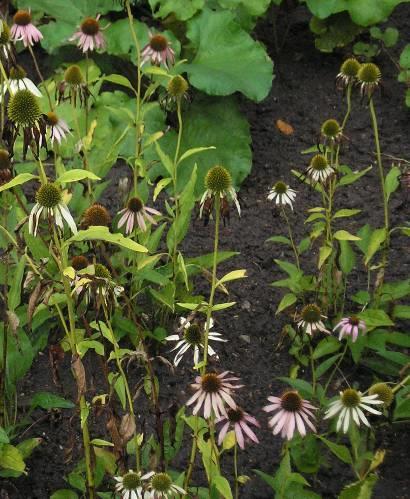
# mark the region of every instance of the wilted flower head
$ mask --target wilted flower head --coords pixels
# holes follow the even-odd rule
[[[201,324],[197,322],[193,322],[181,316],[180,321],[180,334],[174,334],[166,337],[164,341],[171,341],[176,342],[176,346],[170,352],[177,350],[173,365],[178,366],[184,354],[191,348],[194,350],[194,365],[198,365],[200,351],[204,349],[205,324]],[[208,337],[208,341],[215,341],[226,342],[227,340],[223,339],[220,333],[209,331]],[[212,347],[208,344],[208,356],[215,356],[218,360],[218,356]],[[214,323],[212,319],[210,319],[209,329],[213,328]]]
[[[36,202],[29,215],[29,233],[35,236],[37,235],[38,226],[41,214],[48,220],[51,227],[54,223],[62,230],[64,229],[63,220],[67,223],[73,233],[76,234],[77,230],[75,222],[69,210],[62,199],[62,193],[60,187],[56,184],[52,183],[48,183],[41,186],[38,190],[35,197]]]
[[[278,411],[269,421],[269,426],[272,427],[274,436],[281,433],[281,437],[288,440],[293,439],[296,429],[302,437],[306,435],[306,424],[314,433],[316,430],[310,419],[314,419],[314,415],[311,411],[317,409],[308,401],[303,399],[296,390],[288,390],[281,397],[271,396],[267,399],[272,403],[262,408],[266,412]]]
[[[357,75],[358,81],[360,85],[362,95],[367,95],[370,97],[379,84],[381,80],[381,72],[379,68],[376,64],[372,63],[366,63],[361,65],[358,71]]]
[[[22,40],[25,47],[34,45],[34,43],[39,42],[43,37],[42,33],[32,24],[32,18],[30,10],[18,10],[15,14],[13,18],[13,24],[11,28],[11,37],[14,42]]]
[[[320,331],[329,334],[331,333],[325,327],[322,321],[326,316],[322,315],[319,307],[315,304],[307,304],[302,310],[297,322],[297,326],[305,331],[305,333],[309,335],[313,335],[316,331]]]
[[[71,262],[71,266],[73,267],[75,271],[78,271],[84,269],[89,266],[89,262],[87,258],[83,255],[77,255],[72,258]]]
[[[32,92],[26,89],[16,91],[10,98],[7,110],[8,118],[8,122],[6,126],[4,137],[11,150],[21,129],[23,130],[23,158],[25,159],[29,146],[35,155],[38,155],[40,146],[47,148],[46,139],[46,125],[37,99]]]
[[[99,14],[96,18],[86,17],[82,22],[80,26],[80,30],[75,33],[69,40],[71,41],[78,39],[78,47],[84,52],[102,49],[106,48],[105,47],[105,40],[103,35],[101,29],[99,21],[100,16]]]
[[[56,97],[58,102],[69,99],[71,104],[75,106],[77,105],[77,97],[81,107],[86,105],[91,94],[86,83],[80,67],[77,65],[71,65],[65,71],[63,79],[56,88]]]
[[[233,428],[237,442],[240,448],[244,450],[245,444],[245,438],[247,437],[255,443],[259,443],[259,440],[249,425],[253,425],[259,428],[261,426],[256,419],[238,406],[236,409],[228,408],[227,414],[220,417],[215,423],[224,423],[219,432],[218,441],[218,445],[221,445],[230,427]]]
[[[270,191],[267,199],[271,201],[275,201],[276,206],[284,206],[289,205],[293,211],[293,203],[295,199],[296,195],[296,191],[292,189],[285,183],[281,181],[277,181]]]
[[[342,130],[337,120],[333,119],[329,119],[322,123],[321,130],[321,134],[323,138],[325,143],[333,144],[338,141],[339,141],[342,136]]]
[[[217,165],[209,170],[205,178],[205,187],[206,189],[200,201],[200,218],[205,211],[205,221],[208,221],[213,209],[213,204],[215,197],[219,197],[221,201],[221,215],[224,219],[229,219],[229,202],[233,201],[240,217],[241,211],[236,192],[232,184],[232,178],[228,170],[222,166]]]
[[[382,401],[385,408],[388,408],[394,400],[394,393],[391,387],[387,384],[383,382],[379,382],[372,385],[369,389],[369,395],[377,395],[378,399]]]
[[[143,475],[141,472],[135,472],[130,470],[122,476],[118,476],[113,478],[117,481],[115,488],[116,492],[121,493],[121,499],[143,499],[144,497],[143,491],[144,483],[156,473],[154,472],[150,472]]]
[[[109,227],[111,223],[111,217],[107,209],[102,205],[98,203],[95,203],[86,209],[83,215],[82,220],[82,225],[84,228],[88,228],[92,226],[104,226]]]
[[[327,419],[339,414],[336,428],[338,432],[342,428],[344,433],[347,433],[351,423],[354,422],[359,427],[361,422],[370,428],[370,425],[362,410],[378,415],[382,413],[369,406],[369,404],[374,405],[378,405],[383,404],[383,401],[379,399],[377,394],[367,396],[363,396],[361,392],[351,388],[349,388],[340,393],[340,397],[338,401],[331,402],[324,418]]]
[[[342,64],[340,68],[340,72],[338,74],[336,78],[343,86],[347,86],[355,81],[357,76],[358,71],[361,65],[355,58],[347,58]]]
[[[160,103],[165,109],[170,110],[174,108],[176,103],[180,102],[184,99],[189,101],[188,91],[189,87],[188,83],[185,78],[180,75],[176,75],[171,77],[167,85],[166,92],[163,93],[160,98]]]
[[[314,183],[325,183],[329,177],[334,174],[334,170],[329,164],[325,156],[321,154],[317,154],[312,158],[310,163],[305,173],[312,179]]]
[[[9,152],[5,149],[0,149],[0,186],[1,186],[9,182],[12,178],[12,166]]]
[[[204,418],[209,418],[213,412],[218,419],[221,415],[227,415],[225,403],[232,409],[236,409],[236,404],[231,395],[232,391],[240,388],[244,385],[235,385],[231,383],[240,380],[236,377],[227,377],[230,371],[226,371],[220,374],[217,374],[213,372],[202,375],[195,378],[195,383],[191,385],[195,390],[194,395],[187,401],[186,406],[196,403],[192,413],[196,415],[203,406],[203,414]]]
[[[132,197],[128,202],[126,207],[117,213],[122,216],[118,222],[118,229],[125,225],[125,230],[126,234],[131,234],[137,225],[142,231],[146,231],[146,221],[154,225],[158,224],[151,215],[162,215],[158,210],[145,206],[141,199],[137,197]]]
[[[58,117],[56,113],[51,111],[51,112],[46,113],[45,117],[47,125],[50,127],[50,138],[52,145],[55,139],[59,144],[66,139],[66,135],[71,133],[69,128],[66,122],[62,119]]]
[[[141,56],[142,58],[141,65],[145,64],[146,62],[150,62],[154,65],[160,65],[162,62],[166,68],[170,64],[174,64],[175,60],[175,54],[173,49],[171,48],[170,43],[164,35],[160,34],[153,34],[149,31],[149,37],[150,39],[147,45],[142,49]]]
[[[173,483],[172,478],[166,473],[157,473],[152,477],[148,486],[148,491],[144,494],[144,499],[167,499],[181,496],[187,494],[185,490]]]
[[[333,330],[335,333],[339,328],[339,340],[346,336],[350,336],[352,338],[352,342],[356,342],[360,331],[365,334],[366,329],[366,325],[364,321],[355,316],[354,316],[344,318],[335,326]]]

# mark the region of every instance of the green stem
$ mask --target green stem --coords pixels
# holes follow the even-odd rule
[[[392,389],[392,392],[395,393],[402,387],[410,380],[410,375],[407,375],[405,378]]]
[[[234,452],[234,478],[235,482],[234,489],[234,495],[235,499],[238,499],[239,495],[239,491],[238,472],[237,453],[238,453],[237,448],[237,444],[235,441]]]
[[[205,374],[206,370],[208,354],[208,341],[212,311],[216,287],[217,277],[216,279],[218,247],[219,239],[220,215],[220,198],[219,193],[215,193],[215,229],[214,242],[213,261],[212,272],[211,289],[210,296],[207,308],[206,321],[205,333],[204,342],[204,350],[203,365],[201,369],[201,375]]]
[[[324,388],[324,395],[326,395],[329,385],[330,387],[331,382],[341,363],[347,351],[348,345],[347,341],[346,341],[344,349],[341,356],[337,362],[331,374],[328,379],[326,384]]]
[[[174,221],[173,226],[174,226],[173,257],[173,275],[175,280],[177,272],[177,254],[178,244],[177,235],[178,231],[179,209],[180,211],[179,202],[179,196],[177,190],[177,177],[178,161],[181,142],[183,127],[181,111],[181,102],[178,98],[177,105],[178,127],[178,132],[177,143],[174,158],[173,178],[174,196]]]
[[[30,44],[29,43],[28,48],[30,53],[33,60],[34,64],[37,74],[41,81],[47,96],[50,108],[50,111],[53,111],[53,106],[52,101],[43,77],[39,67],[34,53],[32,48]]]
[[[195,417],[195,423],[194,434],[192,439],[192,443],[190,456],[189,463],[185,479],[183,488],[188,492],[189,485],[192,474],[193,468],[195,461],[197,448],[198,432],[198,417]],[[187,495],[183,497],[188,497]]]
[[[313,395],[315,395],[316,391],[316,375],[314,362],[312,345],[311,344],[311,340],[309,336],[309,356],[311,368],[312,378],[312,387]]]
[[[349,83],[347,89],[346,96],[347,108],[346,113],[342,122],[341,126],[341,130],[343,133],[351,113],[351,99],[352,87],[353,83]],[[338,168],[339,162],[340,142],[337,147],[335,164]]]
[[[285,208],[282,205],[282,212],[286,222],[288,230],[288,233],[291,244],[294,254],[297,267],[300,271],[300,266],[299,255],[296,246],[294,242],[292,231],[288,216],[287,216]]]

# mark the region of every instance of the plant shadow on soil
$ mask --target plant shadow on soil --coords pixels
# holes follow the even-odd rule
[[[251,475],[252,479],[241,489],[240,498],[271,498],[275,494],[251,471],[258,468],[270,474],[276,470],[280,459],[282,439],[273,436],[267,426],[267,417],[261,410],[268,395],[280,393],[286,386],[275,378],[287,375],[292,361],[287,352],[288,343],[278,348],[281,329],[290,317],[275,317],[276,308],[283,294],[280,289],[271,287],[271,282],[282,277],[274,263],[273,258],[293,260],[291,252],[285,247],[264,242],[272,235],[284,235],[287,228],[266,198],[269,185],[282,178],[298,191],[294,212],[290,217],[298,241],[307,235],[303,223],[307,209],[319,203],[317,195],[292,176],[290,169],[303,169],[308,161],[301,151],[315,144],[321,123],[330,116],[342,119],[345,109],[342,95],[335,90],[335,77],[346,53],[325,55],[318,52],[305,22],[293,24],[281,54],[276,55],[272,47],[272,25],[268,18],[259,24],[256,35],[268,47],[275,64],[276,77],[270,95],[259,105],[242,99],[241,108],[250,120],[253,145],[253,169],[240,191],[243,214],[241,220],[232,212],[231,223],[221,231],[221,249],[239,251],[239,255],[221,266],[220,273],[238,268],[247,268],[248,278],[231,284],[229,300],[238,302],[235,307],[217,317],[215,329],[230,340],[220,349],[220,366],[239,374],[246,386],[241,395],[244,408],[257,416],[262,425],[259,445],[249,445],[239,458],[240,472]],[[63,410],[57,422],[51,413],[31,428],[25,436],[42,436],[45,440],[28,461],[28,475],[15,480],[0,480],[1,497],[47,499],[55,489],[68,487],[63,477],[70,472],[75,462],[64,463],[72,411]],[[376,106],[379,117],[383,152],[409,160],[409,112],[403,105],[404,88],[397,83],[395,70],[386,54],[378,58],[384,77],[384,92],[376,97]],[[379,479],[373,497],[380,499],[402,499],[410,496],[409,459],[407,453],[410,443],[409,434],[404,431],[404,425],[382,425],[375,419],[376,447],[388,449],[385,461],[378,471]],[[337,202],[345,208],[362,208],[362,213],[349,222],[347,228],[354,232],[367,222],[374,227],[382,225],[382,210],[377,172],[375,167],[365,178],[344,190]],[[353,112],[346,131],[348,139],[343,146],[343,159],[355,169],[365,168],[374,161],[372,131],[367,107],[356,97],[354,101]],[[165,418],[187,400],[194,373],[189,369],[181,368],[173,375],[164,367],[159,367],[162,410]],[[335,498],[345,485],[355,480],[347,466],[342,466],[329,455],[327,464],[312,481],[312,490],[326,498]],[[36,391],[61,392],[53,385],[47,352],[39,355],[19,389],[20,401],[29,400]],[[205,228],[200,220],[193,220],[190,232],[183,245],[184,255],[195,256],[212,251],[212,225]],[[408,276],[409,264],[408,253],[402,250],[408,242],[396,232],[393,238],[388,279],[398,280]],[[402,225],[409,213],[409,200],[397,192],[391,204],[393,225]],[[410,7],[401,5],[389,21],[398,27],[403,35],[409,27]],[[68,397],[76,398],[67,358],[60,367],[61,378]],[[78,418],[74,417],[73,455],[78,458],[81,452],[81,436],[78,430]],[[118,175],[102,201],[108,206],[119,208],[115,193]],[[183,470],[187,461],[190,444],[187,437],[174,467]],[[286,120],[294,127],[294,135],[283,136],[275,126],[276,119]],[[349,282],[354,292],[365,287],[366,275],[358,271]],[[354,380],[362,381],[365,389],[372,380],[371,373],[359,367],[354,373]],[[150,416],[147,410],[138,421],[147,437],[151,430]],[[104,438],[105,422],[94,415],[95,437]],[[316,247],[302,260],[306,270],[318,256]],[[91,361],[85,368],[98,386],[98,370]],[[228,453],[224,458],[226,475],[231,475],[233,457]],[[194,473],[194,483],[203,483],[203,475],[198,464]],[[51,331],[51,338],[57,343],[56,331]],[[167,347],[162,347],[162,355],[167,356]]]

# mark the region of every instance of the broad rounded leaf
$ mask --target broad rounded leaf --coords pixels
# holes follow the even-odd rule
[[[199,10],[203,8],[205,0],[149,0],[149,3],[155,18],[164,18],[171,14],[174,14],[176,18],[181,21],[185,21],[189,19]]]
[[[188,22],[187,36],[197,51],[195,57],[191,63],[184,66],[188,74],[191,84],[211,95],[229,95],[237,91],[256,101],[264,99],[269,93],[273,77],[273,64],[262,45],[241,28],[234,19],[234,14],[228,11],[222,12],[214,12],[206,8],[202,13]]]

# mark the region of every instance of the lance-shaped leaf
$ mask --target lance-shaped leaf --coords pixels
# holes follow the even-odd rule
[[[94,240],[100,240],[123,247],[132,251],[139,252],[148,252],[147,248],[137,243],[129,238],[124,237],[121,233],[116,233],[112,234],[107,227],[99,226],[93,226],[86,230],[82,230],[65,242],[65,245],[69,245],[75,242],[87,241]]]

